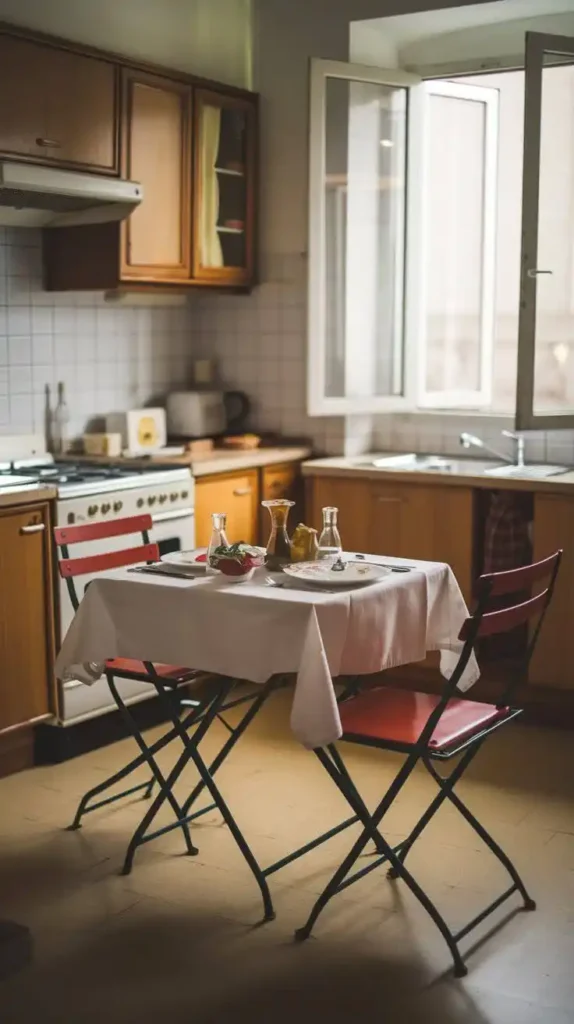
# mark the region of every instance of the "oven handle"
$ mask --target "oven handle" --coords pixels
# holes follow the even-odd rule
[[[169,521],[192,517],[194,516],[194,509],[190,507],[168,510],[156,513],[152,515],[152,520],[153,524]]]

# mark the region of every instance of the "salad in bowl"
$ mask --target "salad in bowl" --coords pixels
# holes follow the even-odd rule
[[[216,569],[226,576],[231,582],[241,582],[250,579],[256,569],[264,564],[265,549],[239,542],[231,545],[220,545],[213,550],[208,558],[210,567]]]

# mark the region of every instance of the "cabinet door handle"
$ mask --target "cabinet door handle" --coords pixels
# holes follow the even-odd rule
[[[41,147],[48,148],[61,148],[61,141],[40,137],[36,138],[36,144]]]
[[[45,531],[45,524],[43,523],[30,524],[32,525],[25,526],[20,529],[20,534],[23,535],[39,533]]]
[[[242,496],[247,496],[252,494],[252,488],[248,487],[243,488],[238,488],[233,491],[233,496],[239,497]]]

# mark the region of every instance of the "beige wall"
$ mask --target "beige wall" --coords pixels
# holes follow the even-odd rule
[[[254,61],[255,87],[261,94],[262,137],[261,142],[261,244],[265,274],[265,253],[301,254],[307,246],[308,102],[308,65],[311,57],[348,61],[350,22],[426,10],[464,6],[465,0],[366,0],[254,0]]]
[[[251,0],[0,0],[0,19],[95,46],[238,86],[249,87],[251,78]]]

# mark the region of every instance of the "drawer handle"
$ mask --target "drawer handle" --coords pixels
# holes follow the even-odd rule
[[[45,523],[38,523],[22,527],[20,530],[20,534],[25,535],[30,534],[34,534],[39,533],[45,531]]]
[[[248,487],[243,488],[238,488],[233,491],[233,495],[237,497],[243,496],[247,496],[252,494],[252,488]]]
[[[61,141],[51,139],[39,137],[36,140],[36,144],[41,147],[48,148],[61,148]]]
[[[377,503],[402,503],[403,499],[399,497],[377,497]]]

